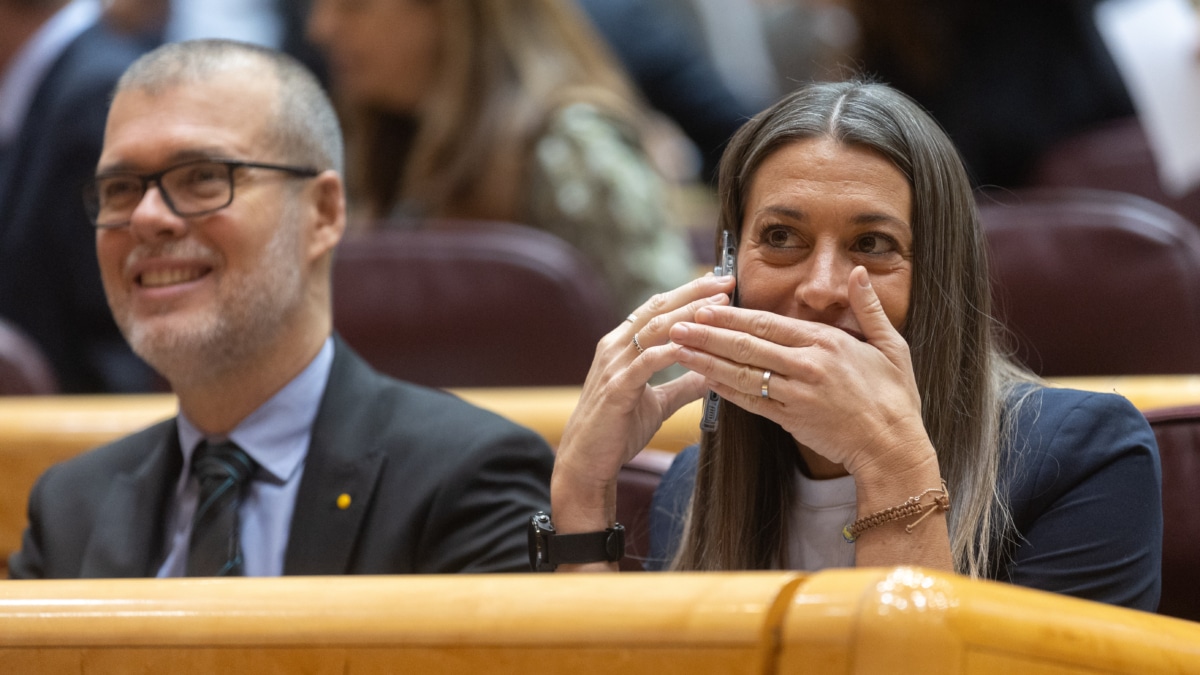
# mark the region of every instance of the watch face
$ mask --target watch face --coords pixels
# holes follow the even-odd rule
[[[549,563],[547,547],[548,540],[546,535],[552,535],[554,531],[550,516],[542,511],[532,516],[528,530],[528,546],[531,569],[536,572],[554,571],[556,566]]]

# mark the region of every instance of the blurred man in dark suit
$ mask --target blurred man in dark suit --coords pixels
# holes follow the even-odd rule
[[[50,359],[63,392],[143,391],[152,387],[152,371],[134,355],[117,330],[106,306],[95,257],[93,235],[79,198],[80,188],[93,171],[100,149],[109,94],[121,73],[138,56],[138,50],[102,25],[98,0],[0,0],[0,314],[15,323],[34,339]]]

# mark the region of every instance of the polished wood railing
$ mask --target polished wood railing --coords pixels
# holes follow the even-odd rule
[[[17,548],[25,522],[26,502],[34,481],[48,466],[175,414],[177,403],[171,394],[154,395],[115,396],[0,397],[0,513],[0,576],[4,571],[8,555]],[[560,441],[566,422],[581,393],[575,386],[550,388],[464,389],[453,392],[466,400],[509,418],[538,432],[554,447]],[[1096,391],[1114,391],[1127,397],[1142,410],[1200,402],[1200,376],[1175,376],[1090,378],[1063,379],[1054,384]],[[683,408],[666,423],[652,439],[649,446],[674,452],[699,441],[700,405],[698,401]]]
[[[1200,625],[1015,587],[911,568],[835,570],[810,574],[783,572],[717,574],[420,576],[195,580],[12,581],[0,586],[0,672],[29,674],[162,672],[187,673],[605,673],[898,673],[1185,673],[1200,670]]]

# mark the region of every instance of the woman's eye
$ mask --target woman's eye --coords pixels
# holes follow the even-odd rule
[[[876,234],[867,234],[858,238],[855,243],[855,250],[862,253],[877,254],[887,253],[894,251],[896,247],[890,238]]]
[[[769,246],[779,248],[783,248],[792,247],[797,245],[793,233],[784,228],[775,227],[777,228],[771,228],[765,231],[762,236],[762,240]]]

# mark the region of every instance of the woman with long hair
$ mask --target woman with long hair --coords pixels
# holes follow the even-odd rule
[[[359,224],[436,219],[499,220],[530,225],[562,237],[590,258],[625,311],[649,295],[681,284],[694,270],[689,248],[672,220],[669,186],[646,152],[653,125],[621,71],[573,3],[552,0],[316,0],[309,24],[310,35],[326,52],[348,135],[348,173],[352,213]]]
[[[806,86],[748,122],[731,141],[720,166],[721,229],[737,243],[736,276],[709,276],[649,300],[601,342],[577,409],[559,446],[552,486],[553,523],[559,533],[587,533],[613,526],[616,474],[676,409],[711,390],[722,397],[716,429],[677,458],[656,493],[652,519],[653,564],[681,570],[715,570],[920,565],[1154,611],[1159,596],[1162,525],[1157,447],[1141,413],[1122,397],[1048,388],[1009,359],[997,343],[983,236],[968,179],[955,149],[937,124],[905,95],[880,84],[849,82]],[[663,385],[648,385],[650,374],[675,362],[692,371]]]

